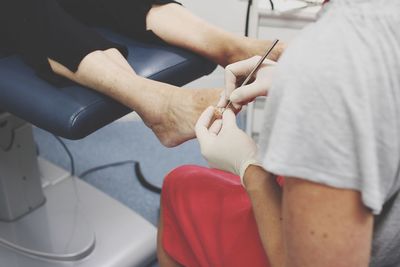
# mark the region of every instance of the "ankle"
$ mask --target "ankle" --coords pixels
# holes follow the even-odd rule
[[[237,38],[240,40],[237,40],[230,45],[228,46],[226,58],[227,62],[226,66],[235,62],[249,58],[254,55],[249,51],[253,50],[250,42],[243,38]]]

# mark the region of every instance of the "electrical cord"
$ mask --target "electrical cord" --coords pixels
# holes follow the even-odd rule
[[[78,176],[82,178],[94,172],[104,169],[112,167],[123,166],[121,165],[131,164],[135,164],[138,162],[131,160],[126,160],[128,161],[123,161],[111,163],[94,167],[83,172]]]
[[[271,6],[271,10],[275,10],[274,5],[274,4],[273,0],[269,0],[270,6]]]
[[[140,167],[140,163],[138,162],[136,162],[135,167],[135,173],[141,185],[145,187],[147,189],[155,193],[156,193],[160,194],[162,190],[160,187],[154,185],[149,182],[148,181],[144,176],[142,172]]]
[[[4,152],[8,152],[12,147],[14,143],[15,139],[15,134],[14,130],[12,130],[11,135],[10,141],[8,145],[7,146],[3,148],[4,147],[0,147]]]
[[[145,188],[152,192],[160,194],[161,192],[161,188],[152,184],[152,183],[148,182],[146,178],[144,176],[140,168],[140,163],[136,161],[132,160],[126,160],[128,161],[123,161],[112,163],[107,164],[95,167],[85,171],[81,174],[78,176],[82,178],[86,176],[91,173],[107,168],[120,166],[128,164],[133,164],[134,166],[134,170],[140,184]]]
[[[249,26],[250,12],[251,7],[252,3],[252,0],[248,0],[248,3],[246,13],[245,28],[245,36],[248,37]]]
[[[53,137],[61,144],[68,156],[70,160],[70,172],[73,177],[75,174],[75,164],[74,159],[72,154],[66,145],[59,136],[57,136],[53,134]]]
[[[161,192],[161,188],[151,183],[146,179],[141,170],[139,162],[132,160],[128,160],[124,161],[121,161],[102,165],[91,168],[81,173],[78,177],[82,178],[92,173],[103,169],[120,166],[128,164],[133,164],[134,166],[135,175],[136,175],[140,184],[145,188],[152,192],[160,194]],[[75,164],[74,159],[72,154],[63,140],[59,137],[55,135],[53,135],[57,141],[61,144],[68,156],[70,160],[71,171],[71,175],[75,175]]]
[[[11,135],[9,143],[5,146],[0,146],[0,149],[4,151],[4,152],[8,152],[12,147],[14,143],[15,139],[15,133],[13,129],[11,129]],[[9,120],[5,120],[5,121],[0,122],[0,129],[2,128],[6,128],[9,122],[7,121]]]
[[[246,12],[245,27],[245,36],[248,37],[249,35],[249,27],[250,13],[251,7],[253,3],[253,0],[248,0],[247,8]],[[275,9],[273,0],[269,0],[270,6],[271,6],[271,10],[273,10]]]

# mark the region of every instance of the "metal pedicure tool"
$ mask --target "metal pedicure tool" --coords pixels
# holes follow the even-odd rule
[[[250,73],[248,75],[240,87],[247,85],[247,84],[254,74],[259,68],[264,61],[271,52],[276,45],[279,41],[278,39],[275,39],[271,46],[270,47],[257,63]],[[229,101],[222,111],[221,114],[232,104],[232,101]]]

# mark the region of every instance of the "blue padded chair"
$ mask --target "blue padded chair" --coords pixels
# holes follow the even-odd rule
[[[15,55],[0,55],[0,266],[12,267],[16,266],[43,267],[58,266],[107,267],[144,266],[155,258],[155,246],[156,232],[154,227],[137,214],[81,180],[73,177],[65,171],[37,156],[32,134],[31,124],[68,139],[80,139],[126,114],[132,110],[93,90],[77,85],[57,88],[37,77],[32,69],[27,66]],[[216,65],[193,53],[167,45],[142,43],[105,30],[99,32],[116,42],[125,44],[129,50],[128,60],[138,74],[152,79],[180,86],[212,72]]]

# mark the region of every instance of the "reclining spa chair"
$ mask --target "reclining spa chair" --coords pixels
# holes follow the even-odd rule
[[[90,267],[121,267],[144,266],[155,259],[156,243],[156,228],[134,212],[80,179],[75,179],[66,171],[37,156],[32,134],[31,124],[62,137],[70,139],[80,139],[126,114],[132,111],[107,97],[96,92],[78,85],[57,88],[40,79],[15,55],[7,55],[3,53],[0,57],[0,267],[46,267],[67,266]],[[108,31],[101,30],[102,34],[115,41],[127,45],[130,51],[128,60],[139,75],[180,86],[213,71],[216,66],[203,58],[187,51],[166,45],[142,43]]]

